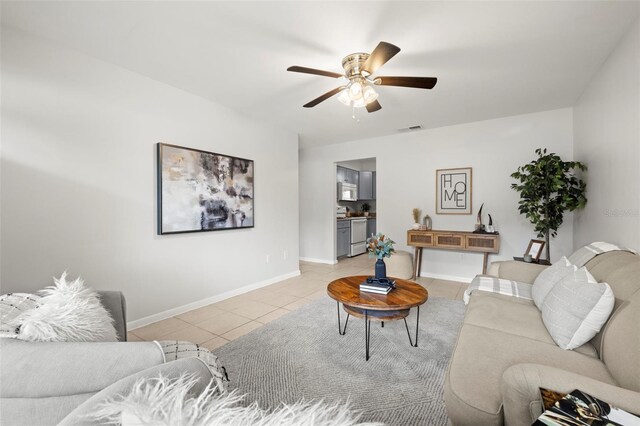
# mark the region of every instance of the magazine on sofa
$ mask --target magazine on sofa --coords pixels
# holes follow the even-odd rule
[[[575,390],[557,401],[538,418],[532,425],[537,426],[546,425],[551,426],[623,426],[640,425],[640,417],[627,412],[581,391]]]

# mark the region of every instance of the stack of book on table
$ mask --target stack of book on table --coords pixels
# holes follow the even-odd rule
[[[361,292],[365,292],[381,294],[387,294],[395,288],[395,281],[388,280],[384,280],[384,282],[369,278],[359,286]]]

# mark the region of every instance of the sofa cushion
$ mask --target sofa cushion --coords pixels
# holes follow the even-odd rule
[[[542,320],[553,339],[562,349],[573,349],[591,340],[602,327],[609,317],[614,306],[615,299],[612,291],[607,283],[597,283],[588,271],[583,267],[567,276],[551,289],[544,301],[542,309]]]
[[[532,302],[514,298],[485,293],[475,293],[467,309],[465,316],[465,324],[470,324],[514,335],[522,336],[550,345],[555,345],[554,341],[544,325],[542,319],[542,314]],[[597,351],[589,342],[575,349],[575,350],[583,354],[593,357],[598,357]]]
[[[572,351],[564,351],[555,345],[516,335],[470,324],[465,322],[460,332],[455,350],[451,360],[445,384],[445,403],[453,424],[474,424],[501,425],[503,421],[502,416],[502,397],[500,389],[503,374],[510,366],[522,363],[532,363],[553,366],[611,384],[616,384],[603,363],[598,359]],[[482,418],[482,424],[477,420]]]
[[[568,275],[574,272],[577,268],[568,261],[566,257],[562,257],[560,260],[541,272],[535,280],[532,289],[532,297],[536,306],[541,310],[546,297],[555,285]]]

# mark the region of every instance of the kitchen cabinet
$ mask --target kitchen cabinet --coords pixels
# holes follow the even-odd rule
[[[371,171],[367,172],[363,171],[359,173],[358,200],[376,200],[376,171]]]
[[[358,200],[373,200],[373,172],[360,172],[359,175]]]
[[[358,171],[339,166],[337,166],[337,181],[342,183],[346,182],[349,183],[358,184],[359,178],[359,173]]]
[[[350,251],[350,220],[345,220],[337,222],[337,256],[339,257],[348,255]]]
[[[376,171],[373,171],[372,174],[372,198],[374,201],[377,197],[376,193],[377,189],[376,190],[377,186],[376,182],[377,180],[377,175]]]
[[[346,181],[349,183],[353,183],[357,185],[359,184],[359,172],[355,170],[347,169],[346,170]]]
[[[367,221],[367,238],[368,238],[377,233],[376,224],[376,219],[374,218],[368,218]]]

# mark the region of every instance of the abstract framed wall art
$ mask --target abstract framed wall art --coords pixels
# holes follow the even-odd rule
[[[472,214],[472,167],[465,168],[443,169],[436,170],[436,214]]]
[[[158,235],[166,234],[209,231],[244,228],[252,228],[254,224],[254,161],[246,159],[168,144],[157,143],[157,159]]]

